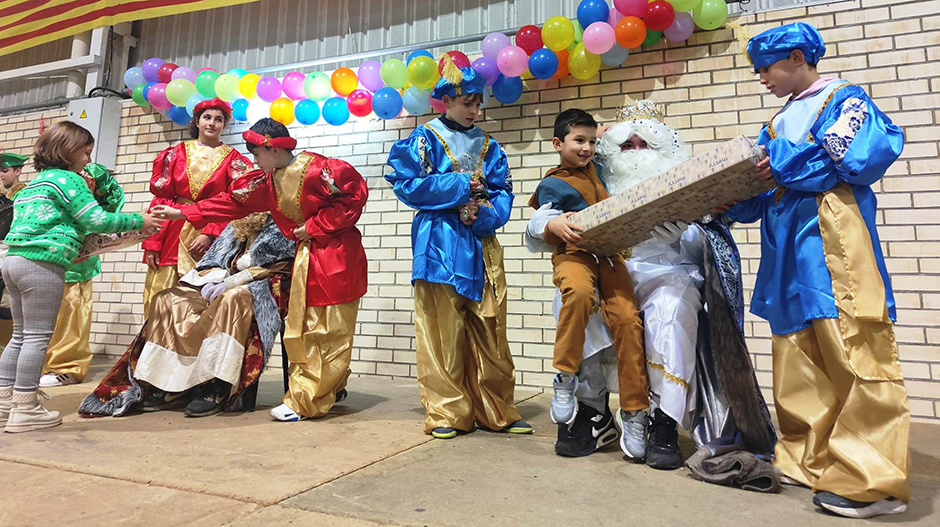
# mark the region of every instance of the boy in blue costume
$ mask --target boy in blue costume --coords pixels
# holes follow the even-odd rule
[[[514,404],[514,368],[506,334],[506,282],[501,249],[494,233],[509,220],[513,199],[511,177],[506,154],[495,140],[473,124],[479,114],[485,79],[471,68],[458,68],[447,56],[442,77],[431,94],[446,105],[446,114],[416,128],[409,137],[394,144],[387,161],[393,171],[385,176],[402,202],[417,210],[412,229],[417,373],[422,404],[426,408],[425,431],[437,438],[448,439],[473,430],[475,422],[491,430],[528,434],[533,429],[522,420]]]
[[[770,322],[773,348],[774,396],[782,436],[775,447],[775,466],[791,481],[815,490],[814,504],[828,511],[848,517],[866,517],[903,512],[909,499],[908,468],[909,409],[894,337],[895,303],[875,225],[876,199],[871,188],[899,156],[903,146],[903,132],[878,109],[862,88],[836,78],[820,78],[815,67],[826,51],[820,32],[806,23],[796,23],[768,30],[748,41],[747,52],[761,83],[777,97],[791,97],[784,107],[762,130],[758,140],[769,156],[758,165],[758,177],[775,180],[777,189],[730,207],[729,216],[745,224],[761,220],[761,260],[750,311]]]

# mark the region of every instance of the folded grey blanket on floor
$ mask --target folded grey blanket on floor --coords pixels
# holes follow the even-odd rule
[[[771,463],[758,458],[752,453],[742,450],[737,450],[714,456],[708,448],[701,448],[685,462],[695,479],[709,483],[740,488],[745,490],[770,493],[776,493],[780,491],[780,479],[777,471]]]

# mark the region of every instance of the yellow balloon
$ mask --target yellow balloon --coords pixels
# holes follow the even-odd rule
[[[250,73],[240,77],[238,84],[238,92],[246,99],[254,99],[257,95],[257,85],[261,78],[260,75]]]
[[[587,80],[592,78],[598,74],[601,64],[600,56],[590,52],[589,53],[582,42],[570,53],[568,62],[569,70],[572,76],[581,80]]]
[[[438,67],[437,63],[431,58],[426,56],[420,56],[414,58],[408,65],[407,70],[408,78],[412,85],[423,90],[429,90],[435,86],[439,78]]]
[[[548,19],[543,26],[542,31],[542,36],[543,44],[549,49],[557,52],[565,49],[574,42],[575,34],[575,30],[574,26],[570,20],[561,16],[556,16]]]
[[[270,114],[271,118],[285,125],[285,126],[289,125],[295,120],[294,107],[294,103],[290,98],[282,97],[272,101],[270,108]]]

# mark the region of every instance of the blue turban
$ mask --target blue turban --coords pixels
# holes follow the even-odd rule
[[[815,65],[825,54],[825,44],[820,34],[816,28],[803,22],[798,22],[767,30],[750,39],[747,46],[747,53],[753,64],[755,72],[774,63],[787,58],[794,49],[798,49],[803,52],[806,62]]]
[[[458,68],[454,65],[450,75],[445,72],[434,88],[431,94],[432,98],[440,100],[446,95],[452,98],[459,96],[474,94],[483,94],[486,82],[485,78],[471,67]],[[461,80],[457,80],[458,76],[457,71]]]

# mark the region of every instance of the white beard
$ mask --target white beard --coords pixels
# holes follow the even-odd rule
[[[618,194],[676,165],[679,161],[664,157],[660,152],[654,149],[643,149],[639,150],[628,150],[620,152],[607,158],[607,165],[603,175],[610,195]]]

